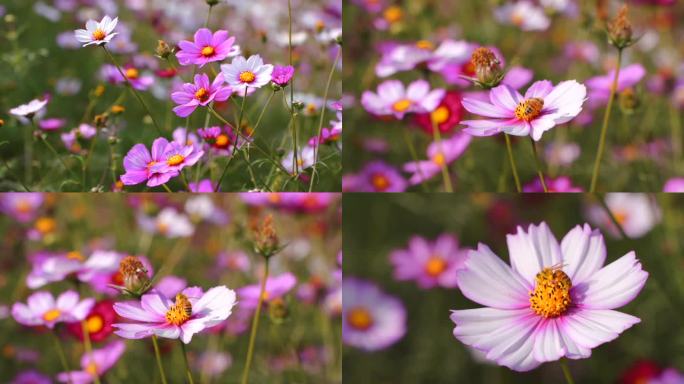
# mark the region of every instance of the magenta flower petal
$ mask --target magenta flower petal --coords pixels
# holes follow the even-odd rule
[[[147,322],[163,321],[163,316],[160,316],[154,313],[151,313],[142,308],[140,304],[133,301],[123,302],[115,303],[113,306],[114,311],[120,316],[136,321]]]
[[[523,98],[516,90],[509,86],[504,84],[505,85],[500,85],[492,89],[489,94],[489,97],[492,104],[500,109],[508,112],[509,114],[505,116],[507,119],[514,116],[513,112]],[[498,116],[489,116],[492,117],[500,117]],[[478,112],[472,112],[479,114]]]
[[[502,107],[494,105],[488,103],[473,99],[465,98],[462,103],[466,110],[472,113],[487,117],[503,119],[508,119],[513,118],[514,114],[512,110],[508,110]]]

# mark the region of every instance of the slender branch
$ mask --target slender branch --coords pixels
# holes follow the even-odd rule
[[[263,279],[261,283],[259,298],[252,323],[246,362],[244,368],[241,383],[244,384],[248,384],[248,379],[254,351],[254,344],[257,332],[262,304],[263,304],[264,294],[269,272],[269,258],[264,258],[265,262]]]
[[[156,360],[162,383],[167,384],[167,383],[166,379],[161,360],[161,357],[159,349],[156,335],[152,335],[152,340],[155,353]]]
[[[532,138],[531,136],[530,138],[530,142],[532,147],[533,155],[535,162],[537,173],[542,186],[544,193],[548,193],[547,185],[546,185],[543,173],[540,159],[537,151],[536,144]]]
[[[512,150],[511,142],[510,138],[508,134],[504,133],[507,148],[508,156],[509,161],[514,179],[516,187],[517,192],[521,194],[522,190],[519,178],[515,161]]]
[[[182,341],[178,340],[181,345],[182,352],[184,360],[185,368],[189,384],[194,384],[194,382],[191,371],[189,366],[185,344]]]

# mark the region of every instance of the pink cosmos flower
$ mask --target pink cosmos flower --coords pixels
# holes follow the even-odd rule
[[[267,279],[264,293],[263,302],[267,303],[275,299],[281,298],[296,286],[297,281],[296,277],[291,273],[287,272],[277,276],[270,277]],[[237,290],[241,300],[241,307],[247,309],[252,309],[257,307],[261,290],[261,283],[248,285]]]
[[[420,288],[427,289],[439,286],[446,288],[453,288],[457,286],[456,271],[462,269],[467,255],[467,249],[460,248],[458,240],[455,236],[448,234],[443,234],[433,241],[419,236],[413,236],[409,241],[407,249],[400,249],[393,251],[390,255],[390,261],[394,268],[394,278],[401,281],[415,280]]]
[[[12,315],[17,322],[23,325],[30,326],[45,326],[51,329],[58,323],[63,322],[72,322],[84,320],[95,303],[95,299],[89,298],[79,301],[79,294],[72,290],[61,293],[56,300],[51,293],[42,291],[36,292],[29,296],[26,304],[20,302],[16,303],[12,306]]]
[[[195,227],[187,216],[173,207],[165,207],[160,211],[156,217],[152,217],[148,216],[142,212],[139,212],[137,219],[140,229],[150,233],[159,234],[168,238],[187,237],[194,235]]]
[[[86,29],[79,29],[74,32],[77,41],[83,43],[83,47],[90,45],[104,45],[110,42],[111,40],[118,33],[112,33],[118,22],[118,17],[112,20],[109,16],[104,16],[100,23],[93,20],[88,20],[86,24]]]
[[[565,123],[571,120],[581,112],[583,103],[586,99],[586,87],[574,80],[564,81],[555,86],[548,80],[534,82],[528,89],[524,97],[510,86],[503,84],[492,89],[489,94],[490,102],[486,102],[468,98],[463,99],[463,106],[472,113],[481,115],[489,119],[483,120],[467,120],[460,122],[468,127],[463,130],[475,136],[490,136],[502,132],[518,136],[525,136],[529,135],[536,141],[540,140],[544,132],[552,129],[555,125]]]
[[[198,193],[214,193],[215,189],[215,183],[214,183],[209,179],[203,179],[198,182],[199,183],[190,182],[189,184],[189,188],[191,192]]]
[[[219,30],[212,34],[210,30],[206,28],[202,28],[197,30],[194,36],[194,42],[188,41],[180,41],[178,44],[180,51],[176,53],[178,60],[181,65],[189,65],[193,64],[197,65],[201,68],[207,63],[224,60],[230,53],[236,37],[228,37],[228,32],[224,30]]]
[[[665,184],[663,188],[663,192],[671,192],[680,193],[684,192],[684,178],[678,177],[674,178],[670,178]]]
[[[43,374],[35,370],[27,370],[19,373],[9,384],[51,384],[53,383],[50,377]]]
[[[193,113],[198,106],[206,106],[215,101],[225,101],[231,96],[233,89],[229,86],[224,85],[224,76],[221,74],[217,75],[213,82],[210,85],[208,76],[205,74],[197,74],[194,78],[194,83],[184,83],[180,91],[174,92],[171,95],[172,100],[178,105],[172,110],[180,117],[186,117]]]
[[[230,316],[236,303],[236,295],[234,291],[224,286],[211,287],[206,293],[200,287],[189,287],[178,293],[173,301],[159,293],[150,293],[143,295],[140,301],[131,301],[115,303],[114,308],[118,315],[126,319],[135,321],[135,323],[118,323],[113,325],[116,334],[122,337],[130,339],[139,339],[155,335],[165,338],[174,339],[179,339],[187,345],[195,334],[222,323]]]
[[[167,145],[162,156],[163,160],[155,164],[150,167],[150,172],[159,174],[180,173],[183,168],[191,166],[197,163],[204,154],[204,152],[199,145],[182,145],[174,141]]]
[[[119,340],[108,344],[99,349],[93,349],[92,353],[83,355],[80,362],[81,370],[77,371],[62,372],[57,375],[58,382],[69,382],[75,384],[88,384],[93,382],[95,375],[101,377],[114,366],[123,354],[126,348],[125,343]]]
[[[151,154],[143,144],[137,144],[132,147],[124,158],[123,164],[126,172],[121,177],[121,182],[125,185],[132,185],[139,184],[146,181],[148,187],[154,187],[165,183],[179,174],[177,170],[165,169],[161,173],[159,168],[151,169],[157,164],[166,161],[165,153],[169,143],[167,139],[160,137],[153,141]]]
[[[11,192],[0,194],[0,211],[5,214],[10,216],[15,220],[22,223],[26,223],[33,220],[37,216],[38,212],[44,201],[44,197],[43,193],[31,192],[24,193]]]
[[[233,127],[229,125],[223,126],[216,126],[204,128],[199,128],[197,131],[198,135],[205,141],[205,148],[210,148],[212,153],[223,156],[230,156],[233,154],[234,146],[238,141],[242,144],[243,140],[235,133]]]
[[[397,169],[390,165],[382,161],[372,161],[364,166],[357,175],[346,175],[343,181],[343,187],[345,191],[362,192],[380,192],[384,193],[397,192],[404,192],[407,187],[407,182]]]
[[[566,176],[561,176],[556,178],[552,178],[546,177],[545,181],[548,192],[556,192],[560,193],[575,192],[583,192],[582,188],[574,186],[570,178]],[[535,178],[534,180],[527,184],[523,186],[523,192],[536,193],[543,193],[544,189],[539,178]]]
[[[406,334],[406,322],[407,314],[403,303],[395,297],[385,293],[377,286],[370,282],[351,277],[344,277],[342,284],[342,317],[343,323],[342,336],[345,344],[368,351],[374,351],[384,349],[399,341]]]
[[[522,0],[513,3],[509,2],[494,10],[494,14],[497,20],[503,24],[510,24],[515,26],[524,31],[533,31],[546,30],[550,24],[550,20],[546,15],[543,8],[537,6],[529,0]]]
[[[444,96],[445,92],[443,89],[436,89],[431,91],[429,83],[424,80],[419,80],[412,82],[406,89],[400,80],[387,80],[380,84],[377,89],[377,93],[370,91],[365,91],[362,96],[361,103],[367,111],[375,115],[382,116],[392,115],[398,119],[402,119],[405,114],[413,112],[418,113],[423,113],[432,112],[439,104]]]
[[[639,238],[646,235],[649,232],[661,221],[662,215],[661,210],[649,195],[637,193],[609,193],[605,195],[605,201],[613,216],[625,232],[625,234],[631,238]],[[589,206],[586,210],[586,216],[588,220],[598,226],[605,228],[612,237],[620,237],[620,232],[602,206],[597,203]]]
[[[457,280],[460,291],[469,299],[486,307],[484,308],[452,311],[451,319],[456,325],[453,334],[460,341],[485,353],[487,359],[517,371],[528,371],[545,362],[554,361],[564,357],[575,359],[588,358],[591,354],[591,349],[617,338],[621,332],[640,322],[639,318],[613,310],[632,301],[644,286],[649,274],[643,270],[633,251],[605,266],[606,250],[602,234],[588,225],[574,227],[559,244],[544,222],[539,225],[530,225],[527,231],[518,226],[518,233],[507,236],[511,266],[507,265],[484,244],[479,244],[478,249],[470,252],[464,269],[457,272]]]
[[[277,65],[273,67],[272,78],[272,82],[277,85],[283,87],[289,83],[293,76],[295,71],[294,67],[290,65],[282,66]]]
[[[466,133],[459,132],[450,138],[441,140],[442,141],[432,143],[428,146],[427,153],[429,160],[424,160],[406,163],[403,168],[407,172],[412,174],[409,180],[410,185],[416,185],[425,182],[441,172],[442,166],[448,166],[461,156],[468,147],[472,137]]]
[[[139,69],[130,65],[126,65],[122,70],[132,87],[138,90],[145,91],[151,87],[154,83],[154,77],[148,74],[141,74]],[[110,64],[106,64],[101,68],[100,75],[102,79],[113,84],[124,84],[126,80],[115,66]]]
[[[41,129],[47,131],[52,131],[61,129],[66,123],[66,119],[56,118],[47,118],[49,119],[44,119],[39,122],[38,124]]]
[[[596,107],[604,105],[608,102],[613,81],[614,80],[615,70],[611,70],[608,74],[593,77],[587,80],[586,84],[589,89],[589,98],[591,106]],[[633,87],[642,80],[646,73],[645,68],[640,64],[633,64],[621,68],[618,77],[617,93],[621,92],[627,88]]]
[[[262,87],[270,82],[272,78],[273,65],[269,64],[265,64],[259,55],[254,55],[246,59],[242,56],[234,58],[231,64],[225,64],[221,65],[221,70],[226,82],[231,86],[238,96],[244,96],[247,91]]]

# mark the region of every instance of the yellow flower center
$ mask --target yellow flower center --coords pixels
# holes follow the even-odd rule
[[[180,293],[176,295],[175,302],[168,310],[165,315],[166,320],[171,324],[180,325],[184,323],[191,317],[192,313],[192,306],[189,300],[186,296]]]
[[[432,256],[425,265],[425,271],[429,276],[433,277],[437,277],[443,273],[446,269],[448,265],[446,261],[442,258],[437,256]]]
[[[512,24],[519,27],[523,25],[525,20],[524,16],[520,13],[518,12],[514,12],[513,14],[512,12],[510,19]]]
[[[393,110],[397,112],[404,112],[410,108],[412,104],[411,100],[405,99],[403,99],[396,102],[392,105]]]
[[[218,136],[215,141],[215,146],[221,148],[227,147],[228,146],[230,142],[230,138],[226,135],[224,134],[222,134]]]
[[[157,231],[162,234],[166,234],[167,233],[169,229],[169,225],[166,223],[162,222],[158,222],[156,226],[157,227]]]
[[[201,50],[201,54],[206,57],[209,57],[215,54],[215,49],[211,46],[206,46]]]
[[[32,209],[32,205],[28,201],[24,200],[19,200],[16,204],[15,208],[18,213],[24,213],[22,214],[30,213]]]
[[[98,372],[97,373],[98,368],[96,364],[93,362],[91,362],[86,366],[85,371],[88,373],[93,376],[96,376]]]
[[[390,185],[390,183],[388,179],[385,175],[379,173],[375,173],[377,174],[372,175],[371,182],[374,188],[378,191],[384,191],[388,189]]]
[[[528,122],[534,119],[540,115],[542,111],[544,104],[543,99],[537,98],[530,98],[519,103],[515,110],[515,116],[519,119]]]
[[[280,194],[276,193],[270,193],[268,197],[269,202],[272,203],[278,203],[281,201],[281,197]]]
[[[431,119],[434,124],[441,124],[445,122],[449,119],[450,115],[449,109],[445,106],[439,106],[438,108],[434,110],[431,114]]]
[[[204,101],[208,99],[208,91],[204,88],[199,88],[196,92],[194,96],[195,96],[195,98],[201,101]]]
[[[364,331],[368,329],[372,326],[374,321],[372,316],[366,308],[362,307],[357,307],[350,310],[347,315],[347,321],[349,325],[358,330]]]
[[[128,68],[125,73],[127,78],[130,79],[137,79],[139,76],[139,71],[135,68]]]
[[[534,291],[530,292],[530,308],[537,314],[545,318],[553,317],[557,317],[565,313],[571,303],[570,290],[573,284],[568,276],[556,266],[551,268],[545,268],[535,277],[536,285]]]
[[[89,334],[97,333],[97,332],[101,331],[104,325],[104,322],[101,316],[97,315],[93,315],[86,320],[86,328]]]
[[[36,220],[35,225],[35,229],[39,231],[40,233],[45,234],[53,232],[56,228],[56,222],[54,219],[47,217],[43,217]]]
[[[428,50],[433,50],[434,48],[434,44],[431,42],[427,40],[420,40],[415,43],[416,47],[421,49]]]
[[[84,259],[83,255],[80,252],[76,251],[71,251],[66,254],[67,259],[69,259],[83,261]]]
[[[621,226],[626,222],[628,217],[627,213],[621,211],[617,211],[613,213],[615,219]]]
[[[61,315],[61,311],[57,309],[51,309],[43,314],[43,319],[47,322],[51,322],[55,320]]]
[[[433,163],[434,163],[439,166],[441,166],[445,165],[446,161],[444,154],[441,152],[437,152],[432,158]]]
[[[390,6],[384,11],[383,16],[386,21],[391,24],[400,21],[403,17],[403,13],[402,9],[398,6]]]
[[[98,40],[99,41],[103,40],[106,36],[106,34],[102,29],[98,28],[93,32],[92,36],[94,40]]]
[[[182,155],[178,154],[175,154],[167,159],[167,164],[171,166],[175,166],[181,164],[184,160],[185,159]]]
[[[262,294],[262,300],[264,301],[268,301],[270,297],[270,295],[268,291],[264,290],[264,292]]]
[[[239,80],[243,83],[251,83],[255,80],[256,76],[253,72],[249,71],[243,71],[245,72],[241,72],[239,76]]]

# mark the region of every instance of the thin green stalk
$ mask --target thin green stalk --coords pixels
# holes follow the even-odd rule
[[[605,211],[614,225],[616,226],[619,232],[623,239],[627,239],[629,238],[622,227],[622,226],[613,213],[610,209],[606,202],[604,197],[598,194],[594,194],[594,196]]]
[[[540,159],[537,151],[536,144],[532,138],[533,137],[530,137],[530,141],[532,148],[533,154],[535,161],[537,173],[542,186],[545,193],[549,192],[548,191],[545,181],[543,173]]]
[[[593,194],[596,190],[596,187],[601,161],[603,155],[607,130],[613,103],[615,98],[622,58],[622,49],[618,49],[618,55],[616,69],[611,87],[610,94],[603,121],[597,152],[596,158],[593,169],[591,182],[589,192]]]
[[[183,342],[179,340],[179,342],[181,345],[182,352],[184,360],[186,373],[187,374],[188,382],[190,384],[194,384],[194,382],[190,368],[188,361],[186,348],[184,343]]]
[[[58,335],[54,331],[50,333],[53,337],[55,343],[55,347],[62,366],[67,375],[67,382],[70,384],[72,383],[71,371],[70,370],[63,347]]]
[[[68,173],[72,173],[73,176],[72,170],[66,165],[66,164],[62,158],[58,153],[56,150],[49,142],[43,134],[40,134],[39,138],[40,137],[42,141],[45,145],[50,151],[59,161]]]
[[[672,105],[670,107],[670,122],[672,133],[672,142],[674,162],[677,166],[681,160],[682,150],[682,127],[680,113],[679,109],[676,106]]]
[[[440,163],[445,190],[447,192],[453,192],[452,185],[447,165],[444,158],[443,144],[442,143],[441,134],[439,130],[438,124],[431,118],[432,122],[433,134],[433,139],[440,146],[439,153],[443,159]]]
[[[209,24],[212,10],[214,5],[210,4],[206,20],[205,21],[204,28],[207,28]]]
[[[162,187],[169,193],[173,193],[173,191],[171,191],[169,187],[165,184],[162,184]]]
[[[9,175],[17,180],[27,192],[31,192],[31,191],[24,182],[20,178],[15,175],[7,161],[3,158],[0,157],[6,168]]]
[[[291,116],[292,124],[291,126],[292,130],[293,152],[293,170],[294,174],[299,174],[297,158],[298,154],[297,144],[297,139],[296,116],[294,110],[294,88],[295,74],[294,72],[289,84],[290,88],[290,106],[289,108]],[[292,7],[291,0],[288,0],[288,47],[289,65],[293,66],[293,57],[292,34]]]
[[[512,149],[510,138],[508,134],[504,133],[504,137],[505,137],[509,161],[514,179],[516,187],[517,192],[521,194],[522,190],[519,178],[515,161],[513,154]]]
[[[87,326],[87,322],[85,319],[81,321],[83,337],[83,343],[85,352],[87,356],[90,355],[92,360],[92,347],[89,332]],[[96,384],[101,384],[99,376],[97,372],[93,372],[94,376],[93,379]]]
[[[566,360],[562,359],[559,361],[567,384],[574,384],[574,381],[568,366],[567,365]]]
[[[127,85],[134,95],[138,100],[145,110],[150,117],[159,135],[162,136],[162,131],[160,127],[154,118],[149,108],[145,102],[142,97],[132,85],[127,77],[122,70],[120,66],[108,49],[107,49],[105,45],[102,45],[103,49],[108,57],[110,59],[124,79]]]
[[[263,279],[261,283],[259,298],[252,323],[247,355],[246,362],[243,371],[241,384],[248,384],[248,379],[254,351],[254,344],[258,328],[261,309],[263,302],[264,294],[269,272],[269,258],[264,258],[265,261]]]
[[[33,175],[32,174],[33,150],[33,142],[32,138],[33,130],[29,129],[28,127],[24,127],[25,134],[24,135],[24,161],[25,165],[24,172],[25,172],[24,177],[26,185],[31,185]],[[36,127],[33,124],[32,127]]]
[[[422,171],[415,147],[409,135],[408,131],[405,127],[401,127],[404,134],[404,139],[413,160],[414,164],[416,164],[417,169],[422,181],[420,184],[424,192],[428,192],[424,182],[426,179]]]
[[[320,141],[321,132],[325,114],[327,107],[327,103],[329,91],[332,81],[333,76],[339,60],[341,56],[342,48],[343,47],[339,46],[337,51],[336,56],[331,67],[328,77],[324,93],[323,101],[321,109],[321,114],[317,131],[316,136],[315,135],[317,141]],[[314,146],[314,160],[309,188],[308,192],[312,192],[315,177],[317,173],[317,165],[319,158],[319,153],[320,143]]]
[[[167,384],[167,383],[166,379],[161,360],[161,357],[157,341],[157,337],[156,335],[152,335],[152,340],[156,358],[156,360],[162,383]]]
[[[246,85],[245,90],[241,104],[237,125],[235,129],[238,135],[242,135],[241,129],[242,121],[246,99],[247,97],[248,88]],[[232,153],[231,157],[224,167],[220,177],[219,178],[214,192],[218,192],[218,191],[225,176],[231,159],[235,156],[238,146],[238,139],[234,144]],[[211,106],[209,109],[219,116],[213,109]]]

